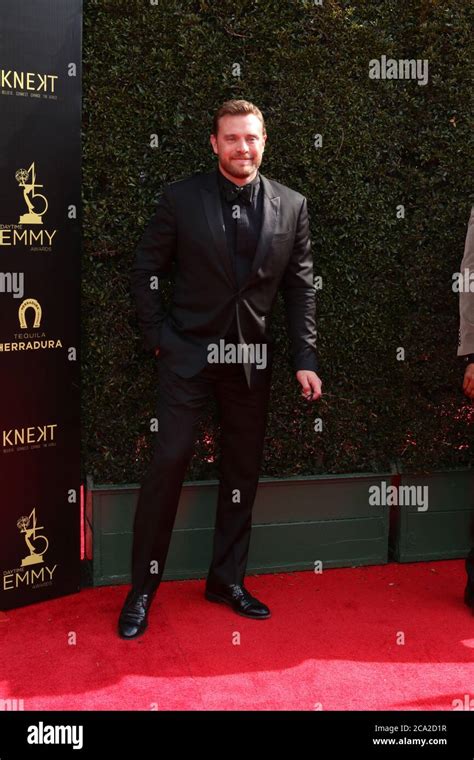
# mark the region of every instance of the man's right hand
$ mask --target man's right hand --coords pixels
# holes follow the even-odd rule
[[[467,366],[464,373],[463,390],[466,396],[467,396],[471,399],[474,399],[474,363],[470,362]]]
[[[159,346],[158,348],[157,346],[155,349],[155,357],[158,357],[160,350]]]

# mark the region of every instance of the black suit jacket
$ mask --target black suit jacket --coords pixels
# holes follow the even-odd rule
[[[260,174],[264,196],[261,232],[249,276],[240,289],[235,279],[231,258],[227,245],[216,170],[165,185],[155,212],[138,245],[131,271],[131,284],[139,322],[148,349],[160,348],[160,356],[174,372],[183,377],[191,377],[207,365],[207,347],[225,336],[236,310],[238,329],[242,342],[266,344],[268,357],[273,357],[269,318],[279,287],[284,298],[294,370],[307,369],[317,372],[315,310],[313,269],[306,197]],[[174,268],[174,287],[171,308],[165,311],[155,280],[171,275]],[[262,371],[253,367],[252,377]]]

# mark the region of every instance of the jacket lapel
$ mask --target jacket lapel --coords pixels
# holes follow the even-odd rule
[[[231,259],[227,247],[226,235],[216,171],[209,173],[206,177],[206,184],[200,190],[205,212],[214,243],[216,248],[221,262],[231,283],[235,285],[235,279]]]
[[[260,268],[263,264],[269,252],[272,243],[275,230],[277,225],[280,208],[280,196],[277,196],[273,193],[271,185],[267,178],[260,174],[261,181],[264,194],[263,198],[262,221],[259,239],[257,245],[254,258],[248,278],[244,283],[244,286],[248,284],[250,280],[254,278]]]
[[[213,241],[224,269],[232,285],[237,286],[230,253],[227,248],[227,242],[216,170],[207,175],[206,185],[200,190],[206,215]],[[243,284],[243,288],[254,278],[269,252],[278,219],[281,198],[273,193],[271,184],[267,178],[260,174],[263,193],[262,224],[254,258],[248,278]]]

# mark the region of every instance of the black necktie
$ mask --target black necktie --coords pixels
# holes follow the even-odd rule
[[[241,186],[231,186],[226,184],[224,188],[224,196],[227,201],[231,202],[236,200],[245,203],[246,205],[250,205],[252,200],[252,186],[249,182],[249,184]]]

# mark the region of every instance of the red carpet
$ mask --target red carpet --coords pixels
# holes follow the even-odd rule
[[[210,603],[203,598],[204,581],[162,582],[152,608],[147,632],[135,641],[123,641],[116,636],[116,621],[129,586],[96,588],[49,602],[0,613],[0,699],[23,699],[24,710],[419,710],[453,710],[453,700],[473,697],[474,616],[462,601],[465,578],[463,561],[449,561],[328,570],[319,575],[309,572],[247,576],[245,586],[272,609],[272,618],[256,622],[235,614],[228,606]],[[396,644],[401,631],[406,643]]]

